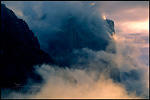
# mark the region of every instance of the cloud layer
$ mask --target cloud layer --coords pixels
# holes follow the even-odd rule
[[[40,74],[43,78],[44,79],[44,83],[42,84],[40,92],[39,92],[35,94],[31,88],[31,90],[30,94],[25,94],[14,92],[13,92],[8,96],[4,98],[60,98],[112,98],[148,98],[149,96],[149,79],[148,75],[149,75],[148,67],[138,62],[138,59],[135,59],[141,54],[135,48],[135,46],[131,40],[125,40],[119,39],[115,42],[117,42],[117,54],[114,54],[103,51],[93,51],[89,49],[85,48],[81,51],[78,53],[84,52],[88,53],[90,59],[86,59],[80,58],[80,61],[85,61],[85,59],[88,63],[83,65],[77,66],[78,65],[71,67],[73,68],[64,67],[66,68],[60,68],[59,66],[43,65],[39,67],[40,66],[35,66],[36,70],[36,72]],[[121,82],[117,82],[109,76],[110,72],[114,69],[110,69],[107,64],[102,61],[110,62],[109,66],[113,66],[115,63],[119,69],[121,73],[120,75],[121,77]],[[99,72],[100,70],[104,68],[104,67],[108,67],[108,69],[101,72]],[[79,68],[83,68],[86,67],[85,69],[81,69]],[[39,85],[34,85],[37,86]]]

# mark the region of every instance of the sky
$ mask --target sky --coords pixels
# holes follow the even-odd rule
[[[125,34],[126,32],[126,34],[136,33],[144,33],[148,34],[149,28],[149,2],[147,1],[114,1],[110,1],[107,6],[105,10],[106,16],[107,17],[115,21],[116,27],[116,32],[120,32],[120,31]],[[129,32],[127,33],[127,29]],[[125,26],[127,27],[124,27]]]
[[[148,66],[149,66],[149,31],[149,1],[105,1],[106,5],[104,11],[106,18],[111,19],[115,22],[115,28],[116,34],[117,36],[121,35],[125,37],[123,38],[129,39],[133,41],[134,41],[135,45],[136,45],[141,48],[140,49],[142,53],[141,57],[139,59]]]
[[[91,1],[91,6],[95,7],[94,10],[98,10],[95,12],[100,12],[103,16],[103,18],[107,18],[113,20],[115,24],[116,44],[117,53],[116,55],[103,51],[94,51],[87,48],[84,48],[80,51],[77,50],[76,53],[80,55],[80,54],[84,53],[89,55],[90,60],[85,59],[88,61],[86,66],[92,66],[90,70],[90,75],[86,75],[86,70],[82,70],[76,69],[76,70],[65,68],[67,69],[59,68],[54,68],[54,66],[48,65],[43,65],[36,68],[38,73],[42,75],[43,79],[45,79],[46,83],[42,89],[42,91],[35,98],[44,97],[56,97],[58,98],[63,97],[63,98],[68,96],[71,98],[76,97],[74,98],[84,97],[95,98],[97,97],[106,98],[107,96],[110,98],[136,98],[137,96],[133,94],[128,94],[124,85],[129,89],[142,92],[148,93],[147,89],[149,89],[149,82],[148,77],[149,71],[147,70],[149,66],[149,23],[149,1],[99,1],[97,2]],[[87,17],[92,17],[91,14],[94,14],[93,9],[91,11],[86,5],[89,3],[78,2],[76,5],[76,2],[64,3],[66,2],[57,3],[59,2],[48,3],[40,1],[41,2],[30,2],[20,1],[22,2],[14,1],[2,1],[7,7],[13,10],[18,17],[24,19],[36,35],[37,33],[33,30],[37,29],[40,33],[44,30],[43,34],[47,29],[50,33],[49,25],[48,21],[52,22],[54,21],[50,20],[56,18],[58,23],[54,22],[56,27],[59,23],[61,16],[64,16],[65,12],[71,11],[68,8],[74,7],[72,11],[78,14],[78,11],[84,12],[85,16],[90,15]],[[111,62],[109,66],[115,66],[114,63],[117,64],[121,72],[127,72],[134,77],[130,71],[134,70],[138,70],[137,74],[133,72],[135,75],[140,76],[138,81],[132,80],[132,76],[127,80],[123,79],[121,84],[117,84],[113,82],[114,81],[103,74],[101,74],[105,76],[99,76],[101,77],[97,82],[93,81],[93,78],[96,73],[100,71],[99,66],[107,67],[103,62],[99,61],[99,59],[103,59],[105,61]],[[70,84],[68,81],[74,80],[74,78],[78,81],[79,85]],[[132,61],[124,56],[125,52],[129,56],[134,59]],[[43,14],[47,14],[46,17],[49,20],[44,20]],[[14,93],[13,96],[17,96],[19,95]],[[49,6],[46,6],[46,4],[52,6],[48,8]],[[140,61],[135,63],[134,60]],[[111,95],[108,96],[108,92]],[[139,67],[134,67],[137,65]],[[67,92],[62,92],[65,90]],[[97,16],[98,14],[93,15]],[[51,15],[51,19],[49,17]],[[93,69],[97,69],[96,71]],[[72,90],[72,92],[69,91]]]

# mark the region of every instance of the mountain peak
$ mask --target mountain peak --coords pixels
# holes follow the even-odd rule
[[[108,22],[108,27],[109,27],[111,31],[110,32],[111,35],[115,35],[115,34],[114,21],[110,20],[111,19],[106,19],[107,24]]]

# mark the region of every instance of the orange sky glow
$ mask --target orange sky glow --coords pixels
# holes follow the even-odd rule
[[[106,16],[106,18],[112,19],[115,22],[116,34],[132,34],[136,33],[147,34],[149,37],[149,2],[147,1],[139,2],[141,1],[129,1],[123,2],[114,1],[112,2],[107,2],[110,4],[106,7],[107,9],[105,10]]]

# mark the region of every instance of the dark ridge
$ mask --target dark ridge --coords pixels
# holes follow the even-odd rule
[[[0,68],[1,80],[0,78],[1,84],[1,88],[8,87],[6,88],[15,86],[14,82],[15,83],[23,85],[26,84],[28,78],[29,78],[36,82],[42,82],[42,78],[37,74],[34,71],[34,65],[37,65],[45,63],[48,64],[53,64],[54,62],[49,55],[42,50],[41,51],[40,46],[37,37],[34,36],[34,34],[29,28],[27,24],[24,20],[17,18],[17,17],[12,10],[8,9],[4,4],[1,4],[1,59]]]

